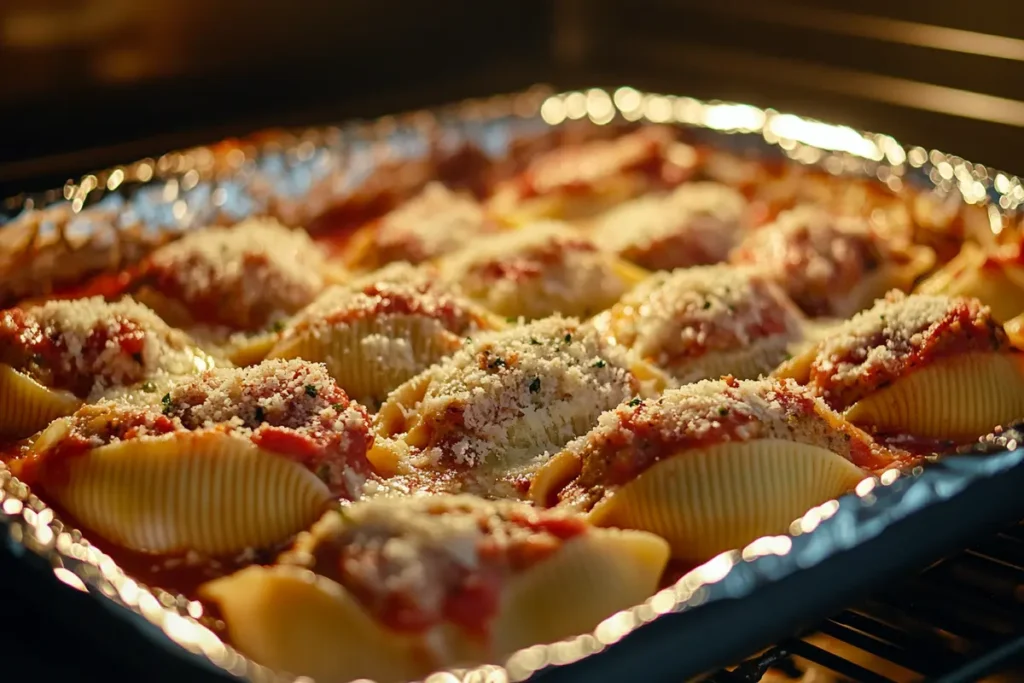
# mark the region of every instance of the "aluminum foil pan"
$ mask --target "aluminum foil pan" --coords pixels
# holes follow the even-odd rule
[[[380,210],[428,177],[449,174],[454,181],[478,182],[481,157],[501,160],[484,164],[493,173],[514,173],[519,157],[568,137],[600,135],[607,128],[646,122],[683,125],[695,143],[742,158],[778,161],[856,181],[869,179],[899,191],[907,188],[956,213],[975,238],[994,240],[1021,227],[1024,186],[1018,178],[935,151],[904,147],[892,138],[745,105],[650,94],[626,87],[611,92],[600,90],[554,94],[544,89],[363,123],[290,132],[278,131],[167,155],[89,175],[52,192],[11,198],[0,209],[0,303],[43,294],[88,275],[128,265],[156,246],[190,229],[258,214],[272,214],[287,223],[313,225],[362,211]],[[816,507],[794,522],[786,535],[766,537],[709,561],[639,606],[610,617],[590,634],[517,652],[502,664],[431,675],[429,683],[606,680],[682,681],[736,661],[815,622],[899,572],[916,568],[954,549],[988,527],[1024,517],[1024,432],[1013,429],[983,439],[970,453],[950,455],[927,467],[866,480],[851,494]],[[76,530],[66,528],[48,507],[0,465],[0,569],[0,580],[13,586],[18,576],[35,578],[23,599],[45,598],[48,607],[89,632],[119,634],[98,656],[116,657],[144,647],[172,658],[190,680],[296,681],[244,658],[197,621],[199,604],[138,584]],[[405,174],[396,185],[395,169]],[[390,180],[379,186],[382,171]]]

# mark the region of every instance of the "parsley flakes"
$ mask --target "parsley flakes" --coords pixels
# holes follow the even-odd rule
[[[316,398],[318,395],[318,391],[315,385],[305,385],[305,391],[306,395],[312,398]]]
[[[541,385],[541,381],[539,377],[533,379],[529,385],[529,391],[532,393],[537,393],[540,389]]]

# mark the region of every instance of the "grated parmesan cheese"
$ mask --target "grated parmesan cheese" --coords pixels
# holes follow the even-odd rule
[[[661,459],[669,457],[685,457],[684,451],[733,442],[742,442],[760,439],[781,439],[825,448],[863,467],[891,461],[887,452],[875,445],[869,436],[846,423],[809,390],[788,379],[738,380],[730,377],[721,380],[707,380],[669,390],[657,398],[625,403],[603,414],[593,430],[568,444],[565,450],[580,460],[581,472],[558,496],[574,507],[590,508],[612,488],[630,481]]]
[[[481,205],[470,197],[454,193],[441,184],[436,182],[428,185],[420,194],[406,202],[384,217],[378,225],[376,237],[377,261],[382,264],[397,261],[420,263],[453,251],[466,245],[483,233],[494,231],[495,227],[487,218]]]
[[[801,337],[801,315],[777,286],[753,270],[725,265],[715,265],[655,273],[628,293],[610,310],[597,316],[591,324],[610,341],[632,349],[639,357],[664,369],[681,381],[693,381],[731,372],[741,374],[739,367],[714,371],[722,364],[751,365],[743,374],[767,373],[785,358],[787,346]]]
[[[508,497],[520,497],[526,492],[511,485],[509,480],[529,476],[545,459],[571,439],[589,429],[601,412],[642,391],[640,381],[631,373],[628,355],[603,347],[597,334],[580,326],[576,320],[554,317],[506,330],[483,334],[450,357],[409,381],[411,385],[426,385],[421,399],[414,405],[401,405],[402,387],[395,391],[382,408],[377,421],[378,433],[384,432],[392,414],[399,411],[406,416],[404,422],[429,435],[423,445],[411,445],[416,440],[403,432],[380,435],[406,441],[409,446],[406,467],[444,471],[452,467],[464,472],[479,470],[457,485],[490,495],[500,489]]]
[[[710,182],[686,183],[670,193],[645,195],[615,207],[596,219],[590,233],[596,244],[650,270],[670,270],[675,268],[715,263],[725,260],[740,236],[747,204],[742,194],[728,186]]]
[[[752,265],[760,269],[782,286],[796,303],[810,315],[843,317],[856,312],[860,302],[850,300],[851,293],[867,278],[884,266],[905,264],[908,258],[904,249],[894,240],[887,240],[873,231],[865,218],[835,215],[817,206],[805,205],[780,214],[774,223],[752,230],[732,253],[730,259],[733,263]]]
[[[1001,325],[992,318],[990,309],[975,299],[914,294],[909,296],[895,290],[876,302],[874,306],[838,326],[811,352],[810,386],[834,408],[843,409],[890,382],[944,357],[975,350],[984,351],[1006,348],[1008,343]]]
[[[587,316],[607,307],[626,291],[630,283],[614,266],[612,258],[600,251],[586,235],[561,222],[541,221],[521,228],[480,239],[470,246],[452,254],[440,263],[447,280],[457,283],[465,293],[500,315],[539,318],[552,314]]]
[[[148,379],[168,375],[184,375],[207,369],[212,363],[211,359],[196,348],[188,335],[170,327],[151,310],[128,297],[109,303],[98,297],[74,300],[56,300],[24,309],[11,309],[0,314],[0,360],[28,374],[45,385],[72,391],[81,397],[97,397],[112,388],[133,385]]]
[[[74,437],[88,441],[92,447],[155,434],[179,431],[217,431],[250,441],[263,449],[299,461],[320,476],[335,493],[351,498],[355,496],[371,472],[365,455],[372,442],[369,417],[364,408],[350,400],[330,377],[323,365],[300,360],[284,361],[271,360],[249,368],[211,370],[174,384],[156,405],[107,400],[81,409],[70,418]]]
[[[470,586],[480,586],[482,576],[498,592],[505,579],[527,570],[556,552],[568,538],[586,532],[587,527],[578,519],[557,511],[540,511],[524,504],[507,501],[486,502],[471,496],[429,496],[368,501],[347,506],[342,512],[329,512],[308,532],[300,535],[291,551],[282,556],[280,562],[308,567],[340,583],[378,619],[411,630],[427,629],[454,617],[446,605]],[[483,598],[472,616],[486,624],[495,606]]]
[[[156,250],[150,257],[143,282],[151,282],[160,293],[184,304],[196,319],[222,324],[235,329],[255,330],[263,328],[270,322],[297,311],[312,301],[325,284],[326,263],[323,253],[304,231],[289,229],[268,219],[250,219],[229,228],[212,227],[190,233],[178,240]]]

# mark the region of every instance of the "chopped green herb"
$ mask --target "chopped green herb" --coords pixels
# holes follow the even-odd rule
[[[155,384],[151,381],[146,381],[141,385],[142,391],[149,393],[154,393],[157,389]]]
[[[729,409],[726,407],[720,407],[719,406],[718,411],[719,416],[725,416],[729,413]]]
[[[259,423],[263,423],[265,420],[265,412],[262,406],[256,406],[255,411],[255,420]]]
[[[338,403],[334,403],[332,404],[332,408],[339,412],[343,410],[344,408],[343,404],[339,402]]]
[[[564,341],[565,343],[569,343],[573,340],[571,334],[567,333],[564,337]]]
[[[488,364],[489,369],[494,369],[506,366],[506,362],[501,358],[496,358]]]
[[[283,320],[278,320],[273,322],[270,328],[271,331],[276,333],[284,330],[286,326],[286,322]]]
[[[515,324],[519,322],[519,318],[517,317],[513,317],[509,316],[511,317],[506,317],[506,322],[511,324]]]
[[[305,391],[306,395],[312,398],[317,397],[318,393],[316,386],[312,385],[305,385]]]
[[[536,339],[534,337],[530,337],[529,341],[531,345],[541,345],[541,342],[540,342]]]
[[[532,393],[536,393],[540,390],[541,382],[540,378],[534,378],[531,382],[529,386],[529,391]]]
[[[705,300],[702,307],[705,311],[711,307],[711,303],[710,300]]]
[[[173,408],[173,404],[169,392],[162,397],[161,402],[163,406],[162,412],[164,415],[168,415],[172,412]]]
[[[631,399],[628,403],[629,406],[634,407],[640,405],[642,401],[639,397],[634,397],[636,398]]]
[[[603,368],[606,366],[606,362],[601,359],[597,359],[592,365],[592,367],[599,368]]]

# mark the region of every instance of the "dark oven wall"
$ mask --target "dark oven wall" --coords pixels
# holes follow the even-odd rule
[[[971,2],[944,2],[933,0],[616,0],[569,0],[587,39],[573,49],[579,84],[592,82],[599,73],[603,83],[629,82],[655,90],[687,92],[699,97],[747,101],[893,135],[904,143],[934,147],[1012,172],[1024,174],[1024,3],[1014,0],[975,0]]]
[[[795,0],[525,0],[501,3],[454,0],[6,0],[0,4],[0,124],[6,132],[0,144],[0,196],[27,187],[47,187],[98,167],[275,124],[319,123],[431,105],[464,97],[519,89],[540,81],[566,88],[629,83],[655,90],[747,101],[894,134],[901,141],[957,152],[971,159],[1020,173],[1024,106],[1024,5],[1014,0],[978,0],[974,2]]]

